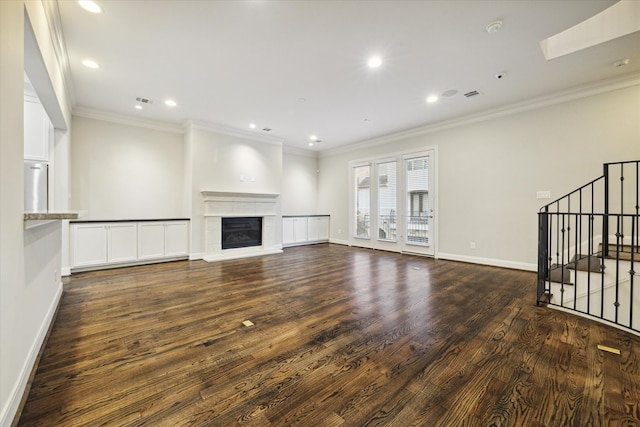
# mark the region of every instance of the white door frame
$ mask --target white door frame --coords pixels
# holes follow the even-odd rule
[[[438,257],[438,193],[438,146],[429,146],[422,149],[408,150],[377,157],[357,160],[348,162],[349,196],[349,206],[348,211],[349,225],[348,229],[349,235],[349,245],[354,246],[398,252],[403,252]],[[354,168],[361,166],[370,166],[370,180],[372,184],[378,180],[377,172],[377,164],[397,160],[397,187],[396,191],[398,219],[397,218],[398,235],[396,241],[378,240],[378,196],[377,185],[370,185],[370,229],[368,238],[360,238],[355,236],[355,184]],[[406,182],[405,160],[428,155],[430,159],[429,168],[429,201],[432,212],[429,224],[431,237],[429,246],[414,245],[405,243],[406,205]]]

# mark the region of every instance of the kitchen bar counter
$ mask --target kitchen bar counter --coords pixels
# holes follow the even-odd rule
[[[36,212],[34,213],[24,213],[24,228],[28,229],[42,225],[47,224],[53,221],[67,220],[71,220],[79,218],[79,213],[75,212]]]

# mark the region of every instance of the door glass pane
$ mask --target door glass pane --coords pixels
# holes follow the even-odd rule
[[[381,163],[377,165],[378,189],[378,240],[397,241],[397,219],[396,168],[396,161]]]
[[[407,182],[406,195],[407,204],[406,241],[409,243],[423,245],[428,245],[429,241],[428,232],[430,211],[428,194],[429,160],[429,156],[425,156],[406,160],[406,184]]]
[[[371,191],[370,166],[366,166],[354,167],[355,185],[355,212],[356,216],[355,221],[355,237],[369,238],[370,234],[370,197]]]

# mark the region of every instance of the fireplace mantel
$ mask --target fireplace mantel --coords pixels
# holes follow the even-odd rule
[[[278,193],[251,193],[235,192],[201,191],[204,201],[205,236],[205,253],[203,260],[211,262],[221,260],[258,256],[278,253],[282,253],[281,239],[278,238],[277,218],[279,214]],[[262,246],[231,249],[222,249],[221,235],[222,231],[222,218],[231,217],[262,217]]]
[[[212,200],[225,199],[223,200],[236,199],[240,200],[249,199],[253,201],[265,199],[266,200],[270,199],[274,200],[280,195],[277,193],[253,193],[231,192],[207,191],[201,191],[201,192],[206,202],[208,200]]]

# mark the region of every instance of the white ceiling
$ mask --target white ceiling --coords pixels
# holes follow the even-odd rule
[[[204,1],[97,1],[104,11],[94,15],[80,8],[75,0],[57,0],[70,64],[74,109],[95,110],[178,124],[194,120],[246,131],[255,122],[258,132],[284,139],[285,145],[308,149],[309,136],[315,134],[324,142],[314,145],[313,151],[332,148],[556,94],[571,88],[640,73],[640,31],[551,61],[545,61],[539,42],[577,24],[613,5],[615,0],[396,1]],[[365,64],[373,53],[382,56],[384,63],[375,70]],[[495,19],[504,21],[500,32],[488,34],[484,28]],[[151,99],[154,103],[136,111],[136,96]],[[99,70],[87,69],[80,62],[89,57],[100,64]],[[611,63],[629,57],[629,66],[614,68]],[[429,105],[424,100],[430,94],[440,95],[440,101]],[[172,108],[163,105],[166,98],[174,99],[179,106]],[[441,97],[445,90],[458,90],[455,96]],[[463,94],[475,90],[481,94],[467,99]],[[494,76],[505,71],[503,80]]]

